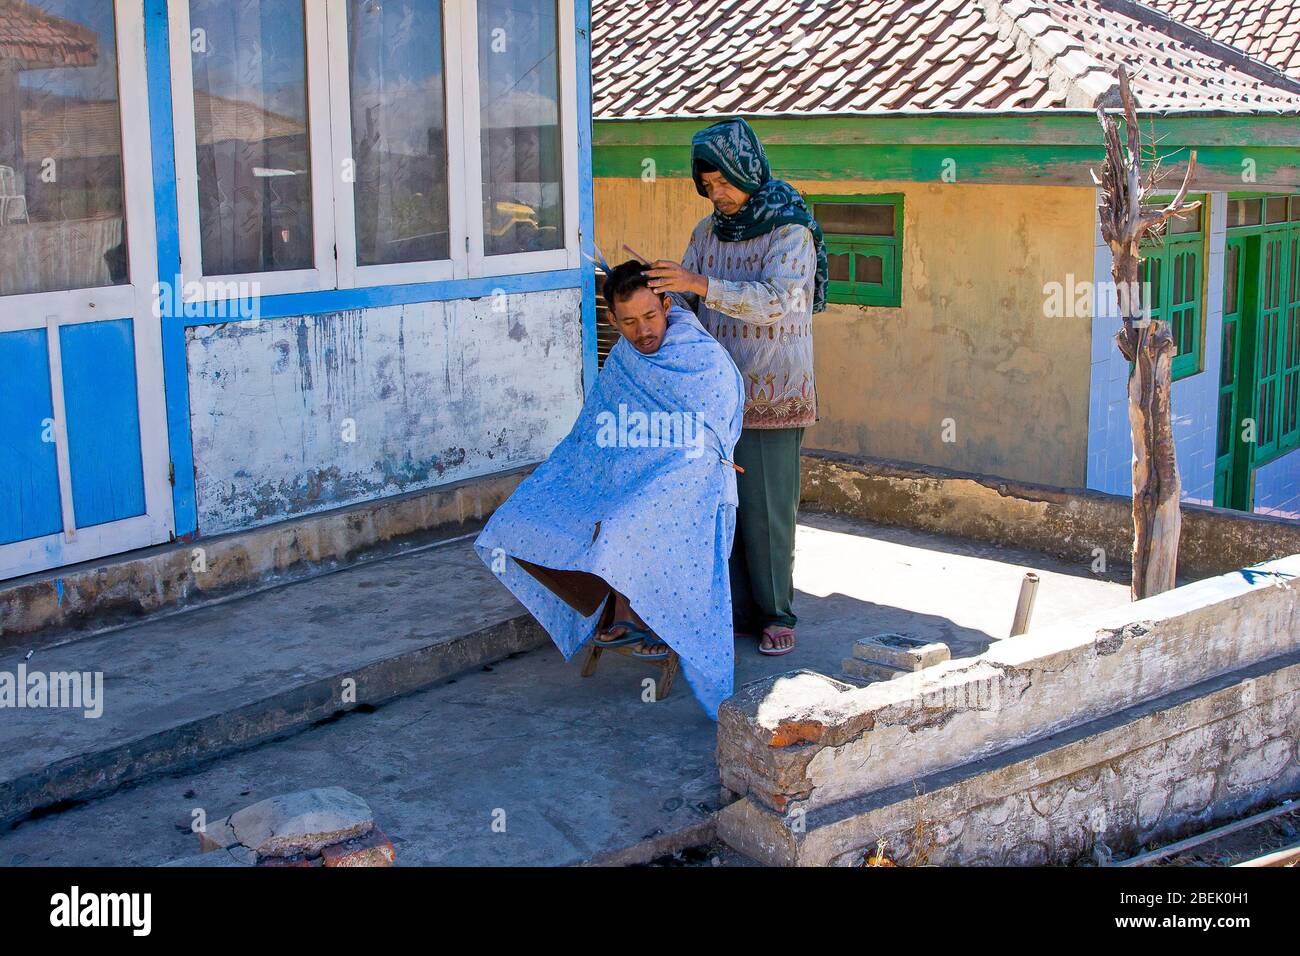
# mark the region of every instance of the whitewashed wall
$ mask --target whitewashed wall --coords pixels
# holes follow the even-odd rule
[[[192,328],[187,339],[191,415],[200,534],[225,532],[542,461],[568,430],[583,402],[580,291],[562,290],[439,303],[425,303]]]

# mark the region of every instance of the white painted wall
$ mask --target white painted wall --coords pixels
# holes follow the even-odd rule
[[[425,303],[191,328],[187,338],[191,416],[200,534],[230,531],[542,461],[568,430],[583,403],[580,292],[576,289],[437,303]]]
[[[1205,306],[1204,345],[1202,371],[1172,383],[1172,420],[1183,501],[1208,505],[1213,504],[1226,239],[1226,193],[1211,193],[1209,215],[1210,234],[1204,286]],[[1127,397],[1128,366],[1113,339],[1121,324],[1116,302],[1094,303],[1091,370],[1087,488],[1125,496],[1132,494],[1132,446]],[[1100,233],[1100,225],[1094,213],[1094,281],[1099,285],[1111,281],[1112,256]]]

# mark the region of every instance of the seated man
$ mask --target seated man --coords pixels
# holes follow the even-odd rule
[[[675,649],[693,691],[711,717],[733,686],[733,645],[728,561],[735,527],[736,473],[731,460],[743,419],[744,386],[733,360],[691,313],[650,290],[644,265],[629,261],[610,271],[603,287],[612,326],[621,333],[569,434],[494,514],[474,544],[482,558],[551,635],[567,660],[590,640],[637,644],[636,654],[653,659]]]

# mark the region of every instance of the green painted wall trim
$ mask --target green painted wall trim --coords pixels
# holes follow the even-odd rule
[[[755,128],[765,143],[774,168],[782,178],[813,181],[847,180],[941,182],[946,160],[956,164],[956,183],[1093,185],[1088,173],[1102,158],[1100,131],[1095,118],[1067,117],[960,118],[869,117],[754,120]],[[1241,188],[1243,169],[1253,163],[1256,188],[1267,189],[1300,187],[1300,121],[1293,117],[1177,117],[1156,120],[1163,165],[1168,173],[1186,160],[1189,147],[1198,149],[1198,188]],[[688,177],[690,136],[705,120],[603,121],[594,124],[594,173],[597,178]]]
[[[766,144],[953,144],[1094,145],[1100,142],[1100,127],[1095,115],[1038,115],[987,116],[869,116],[748,118]],[[1148,133],[1152,122],[1157,126],[1162,146],[1239,146],[1243,144],[1300,147],[1300,116],[1203,116],[1179,115],[1166,117],[1142,116],[1143,133]],[[714,121],[710,119],[596,120],[593,126],[594,146],[689,144],[691,134]]]

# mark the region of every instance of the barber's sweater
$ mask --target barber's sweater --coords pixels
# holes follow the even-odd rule
[[[708,291],[702,302],[694,293],[678,296],[696,313],[702,325],[727,349],[741,372],[745,385],[744,427],[772,429],[809,426],[817,420],[813,359],[812,310],[816,262],[813,235],[804,225],[784,225],[750,241],[722,242],[713,235],[710,217],[706,217],[695,227],[682,261],[684,268],[708,277]]]

